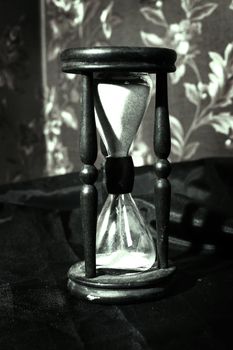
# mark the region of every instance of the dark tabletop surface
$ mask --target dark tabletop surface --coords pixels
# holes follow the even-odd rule
[[[80,213],[78,196],[80,185],[77,174],[70,174],[59,177],[37,180],[22,184],[1,186],[0,191],[0,345],[0,350],[55,349],[189,349],[232,349],[231,336],[233,321],[233,261],[232,257],[233,207],[233,159],[214,159],[186,163],[174,164],[171,179],[173,191],[170,228],[172,235],[170,247],[171,257],[177,267],[177,274],[169,294],[161,300],[154,300],[136,304],[122,305],[101,305],[80,301],[70,296],[66,288],[66,272],[72,264],[82,258],[82,236],[80,230]],[[154,175],[151,166],[137,170],[134,194],[139,198],[138,204],[153,230],[152,188]],[[100,191],[102,186],[98,184]]]

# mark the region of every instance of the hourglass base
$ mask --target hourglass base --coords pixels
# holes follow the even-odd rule
[[[116,270],[117,271],[97,269],[97,276],[94,278],[86,278],[85,275],[84,262],[80,262],[71,267],[68,274],[68,288],[72,295],[76,296],[79,298],[98,303],[125,303],[138,301],[148,299],[160,298],[165,295],[169,287],[171,279],[176,267],[171,267],[164,269],[159,269],[154,265],[150,270],[138,272],[132,272]]]

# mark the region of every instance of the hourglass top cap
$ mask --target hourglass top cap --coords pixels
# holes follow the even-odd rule
[[[67,73],[83,73],[87,72],[110,71],[146,72],[150,73],[167,72],[175,72],[176,51],[166,48],[142,47],[99,47],[87,48],[81,47],[79,48],[70,48],[62,52],[61,56],[62,70]]]

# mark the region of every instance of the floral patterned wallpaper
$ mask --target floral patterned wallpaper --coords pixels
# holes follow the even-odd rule
[[[215,31],[213,36],[209,32],[209,39],[212,40],[210,50],[207,57],[209,66],[207,78],[203,73],[198,63],[206,53],[202,51],[200,44],[205,26],[205,21],[215,14],[217,19],[219,6],[226,6],[222,1],[218,3],[200,0],[181,0],[179,4],[182,10],[182,16],[179,21],[170,23],[166,17],[166,11],[163,10],[163,1],[152,2],[149,6],[143,6],[140,10],[145,19],[154,24],[154,32],[139,31],[143,42],[146,46],[163,46],[174,48],[178,54],[177,67],[176,73],[171,75],[171,82],[175,89],[178,84],[178,90],[183,88],[186,101],[194,106],[193,112],[186,128],[185,127],[174,109],[170,118],[172,135],[172,155],[175,160],[188,160],[201,155],[201,149],[203,142],[208,142],[208,139],[202,139],[198,134],[199,130],[205,126],[209,126],[213,128],[215,132],[225,135],[226,139],[222,147],[231,148],[232,144],[233,113],[232,109],[233,87],[233,42],[226,42],[223,52],[217,52],[215,42],[217,33]],[[163,29],[161,35],[156,35],[158,26]],[[232,9],[232,3],[228,2],[226,10]],[[223,40],[224,32],[219,32]],[[216,156],[215,149],[212,155]]]
[[[76,46],[117,45],[162,46],[172,48],[178,52],[177,71],[170,75],[170,117],[172,137],[172,144],[171,161],[189,160],[203,157],[220,156],[231,156],[233,151],[233,113],[232,108],[233,86],[233,36],[229,27],[233,20],[233,2],[228,0],[217,1],[193,0],[154,0],[128,1],[114,0],[110,1],[86,0],[67,1],[63,0],[46,0],[48,50],[47,57],[49,70],[48,79],[48,95],[46,128],[48,153],[48,174],[59,174],[79,168],[78,145],[78,122],[80,94],[79,78],[72,75],[65,75],[59,72],[57,57],[63,48]],[[132,149],[132,153],[135,165],[140,165],[153,163],[154,159],[152,144],[153,100]]]
[[[46,0],[46,12],[47,30],[46,34],[47,50],[47,88],[45,114],[45,126],[44,130],[47,147],[47,175],[54,175],[63,174],[79,168],[78,143],[78,131],[79,127],[78,116],[80,112],[80,77],[72,74],[65,74],[61,72],[60,63],[58,60],[61,50],[68,47],[77,46],[89,46],[108,45],[114,29],[122,20],[113,11],[114,1],[106,2],[99,0],[74,1],[54,0]]]
[[[0,183],[24,180],[35,177],[62,174],[80,169],[79,148],[80,80],[78,76],[61,73],[59,57],[62,50],[69,47],[90,46],[161,46],[173,48],[178,52],[177,71],[169,77],[169,98],[172,141],[171,161],[178,161],[217,156],[233,156],[233,36],[232,32],[233,14],[233,0],[64,0],[38,0],[33,3],[29,0],[23,0],[16,7],[13,18],[10,2],[0,0],[4,16],[1,26],[0,43],[1,48],[0,61],[0,103],[1,131],[2,172],[0,178]],[[132,148],[132,153],[135,165],[152,164],[154,160],[153,147],[153,130],[154,100],[153,98]],[[96,165],[101,165],[101,154]],[[43,91],[40,89],[42,79]]]

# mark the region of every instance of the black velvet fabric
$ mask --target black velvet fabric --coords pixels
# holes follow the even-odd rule
[[[127,305],[101,305],[80,301],[71,296],[66,288],[67,271],[72,264],[82,258],[82,237],[80,227],[80,219],[79,196],[80,184],[77,173],[15,185],[1,186],[0,191],[0,248],[0,350],[17,349],[133,349],[230,349],[233,318],[233,261],[232,257],[233,239],[233,159],[208,159],[193,162],[174,164],[171,179],[173,191],[170,224],[171,237],[170,244],[170,255],[177,268],[176,278],[167,296],[162,299]],[[153,186],[154,176],[152,167],[144,167],[136,170],[134,193],[141,211],[154,233],[155,224],[153,214]],[[105,196],[103,187],[99,181],[100,205]]]

